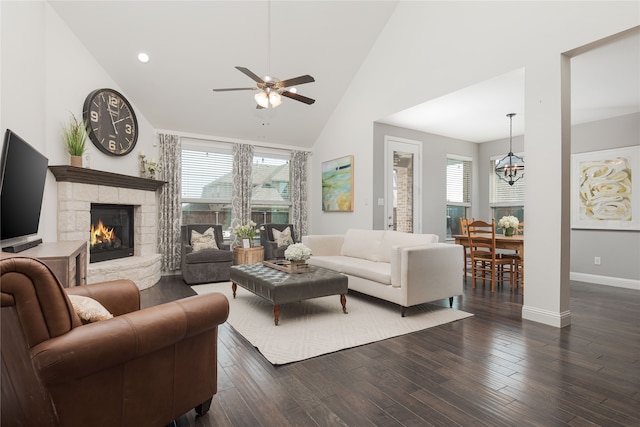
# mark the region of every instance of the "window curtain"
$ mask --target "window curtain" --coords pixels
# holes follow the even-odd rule
[[[180,229],[181,207],[181,145],[179,136],[160,133],[159,138],[160,160],[161,167],[160,178],[168,183],[161,187],[159,210],[159,251],[162,257],[162,271],[174,271],[180,268]]]
[[[231,227],[234,228],[240,225],[247,224],[251,219],[252,178],[252,166],[254,149],[253,145],[247,144],[234,144],[233,149],[233,181],[232,210]],[[232,232],[231,237],[231,247],[240,246],[240,242]]]
[[[300,238],[308,233],[308,183],[307,162],[309,153],[305,151],[292,151],[290,178],[291,180],[291,200],[292,210],[291,214],[292,218],[291,221],[295,230],[298,230],[296,235]]]

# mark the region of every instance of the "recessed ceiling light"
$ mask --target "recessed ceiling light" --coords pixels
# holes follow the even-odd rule
[[[143,52],[142,52],[138,54],[138,60],[143,63],[145,63],[149,62],[149,55]]]

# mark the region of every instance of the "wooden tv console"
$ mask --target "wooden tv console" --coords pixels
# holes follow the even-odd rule
[[[5,258],[26,256],[39,259],[51,269],[61,283],[63,287],[69,287],[86,284],[87,274],[87,241],[76,240],[74,241],[46,242],[34,247],[18,253],[11,253],[1,252],[0,257]]]

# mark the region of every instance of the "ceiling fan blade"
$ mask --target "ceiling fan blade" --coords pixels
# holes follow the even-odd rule
[[[260,83],[264,84],[265,82],[258,76],[254,73],[248,69],[244,67],[236,66],[235,68],[237,69],[258,83]]]
[[[257,90],[256,86],[252,88],[227,88],[213,89],[214,92],[235,91],[244,90]]]
[[[278,82],[273,87],[280,88],[290,87],[294,86],[307,83],[315,82],[315,80],[312,76],[308,75],[301,76],[285,80]]]
[[[281,92],[282,97],[283,96],[299,101],[309,105],[313,104],[316,100],[291,92],[288,91],[285,91]]]

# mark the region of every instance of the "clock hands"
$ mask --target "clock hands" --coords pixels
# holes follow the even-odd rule
[[[130,116],[127,116],[127,117],[120,119],[114,122],[114,125],[122,121],[126,120],[130,118]]]
[[[115,125],[118,122],[114,122],[113,115],[114,114],[110,109],[108,106],[107,108],[112,125],[116,135],[118,134],[118,133],[117,129]]]

